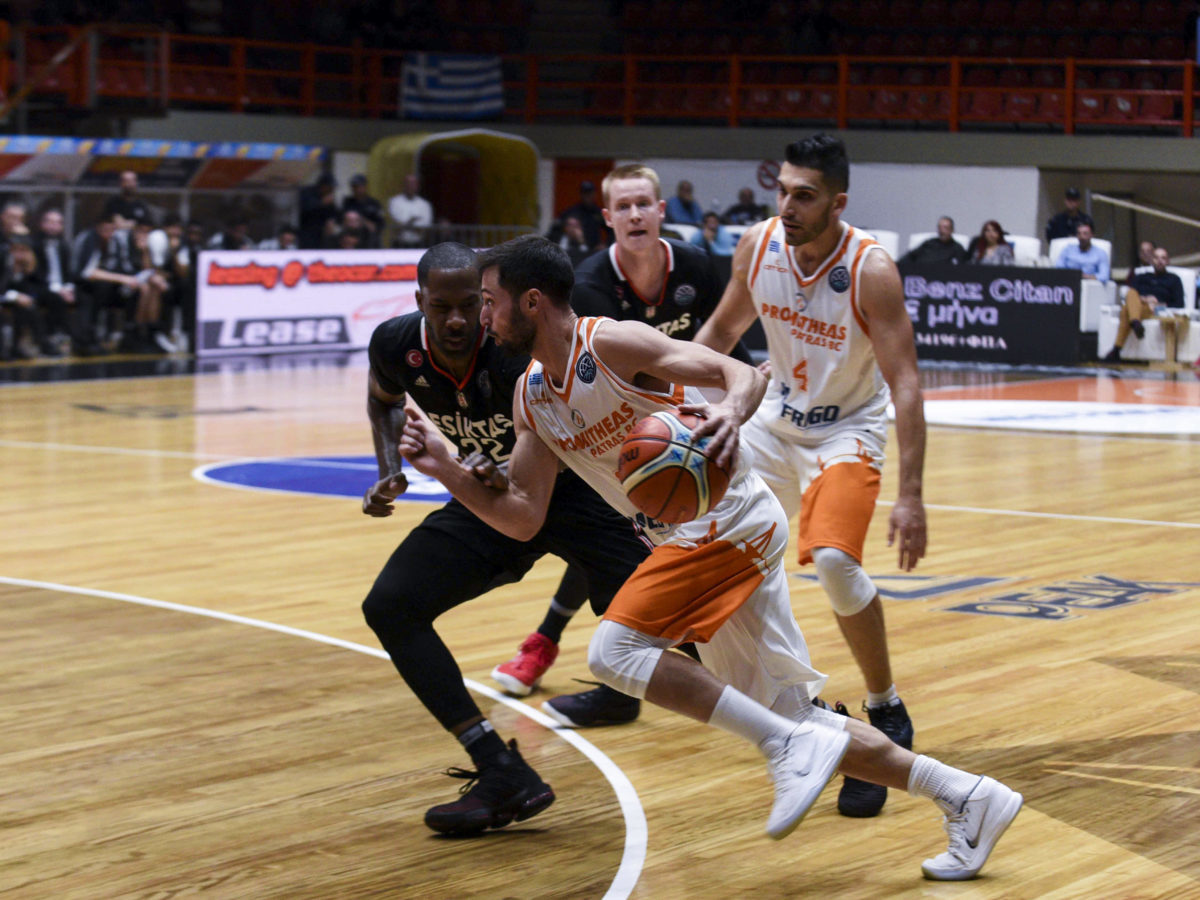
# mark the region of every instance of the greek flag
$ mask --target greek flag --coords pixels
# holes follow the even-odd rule
[[[493,55],[449,54],[437,53],[413,53],[406,55],[402,69],[401,100],[401,117],[412,119],[478,119],[499,117],[503,111],[503,92],[500,57]]]

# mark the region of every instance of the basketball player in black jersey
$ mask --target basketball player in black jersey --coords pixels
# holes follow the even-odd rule
[[[545,526],[528,542],[515,541],[485,524],[454,499],[431,514],[405,538],[386,563],[363,604],[364,616],[407,684],[443,727],[456,736],[476,765],[475,773],[453,768],[447,774],[475,780],[472,787],[458,801],[430,808],[425,817],[426,826],[443,833],[473,834],[533,816],[553,803],[554,793],[521,757],[514,741],[506,745],[466,691],[458,665],[432,626],[434,619],[442,613],[497,586],[521,579],[538,558],[551,552],[583,574],[597,614],[604,611],[615,592],[648,553],[628,522],[569,470],[558,477]],[[516,440],[511,415],[514,386],[529,360],[504,353],[480,325],[481,287],[475,252],[460,244],[442,243],[425,252],[418,265],[417,313],[394,318],[380,325],[371,338],[368,407],[381,479],[364,494],[363,513],[379,517],[392,515],[394,498],[407,488],[397,444],[404,428],[406,396],[415,402],[486,483],[503,486],[503,470]]]
[[[612,246],[583,260],[576,269],[570,305],[579,316],[605,316],[619,320],[632,319],[645,322],[671,337],[690,341],[718,304],[725,286],[706,250],[682,241],[660,237],[666,210],[657,173],[647,166],[632,164],[615,168],[602,182],[603,218],[616,237]],[[516,657],[493,670],[492,677],[510,692],[525,696],[553,661],[562,628],[587,597],[586,583],[576,568],[569,566],[541,626],[523,642]],[[552,698],[543,704],[543,710],[560,723],[573,728],[606,725],[626,720],[630,699],[602,684],[594,690]],[[752,359],[740,342],[731,355],[745,363]]]

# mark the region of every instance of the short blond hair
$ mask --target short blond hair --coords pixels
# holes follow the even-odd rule
[[[647,179],[652,183],[656,200],[662,200],[660,181],[656,172],[650,167],[640,164],[627,164],[612,170],[602,181],[602,198],[606,208],[609,203],[609,191],[613,182],[620,180]]]

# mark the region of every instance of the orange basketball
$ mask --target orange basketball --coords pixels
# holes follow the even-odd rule
[[[656,521],[672,524],[687,522],[705,514],[722,499],[728,487],[730,473],[704,455],[709,441],[706,437],[694,444],[691,431],[701,420],[698,416],[661,411],[640,420],[623,441],[617,472],[617,476],[630,500],[643,514]]]

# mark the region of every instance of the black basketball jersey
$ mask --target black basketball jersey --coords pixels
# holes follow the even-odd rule
[[[583,260],[575,270],[576,281],[570,304],[580,316],[605,316],[616,319],[642,321],[672,337],[691,340],[704,320],[710,316],[720,299],[723,289],[712,260],[704,249],[673,239],[659,238],[666,248],[668,273],[661,294],[656,297],[642,297],[637,294],[621,269],[618,248],[616,244]]]
[[[527,356],[514,356],[506,352],[481,328],[472,363],[467,375],[461,381],[436,363],[430,350],[424,315],[416,312],[388,320],[374,329],[369,348],[370,368],[380,387],[391,395],[409,395],[464,456],[473,452],[482,452],[498,464],[506,462],[514,449],[515,435],[512,418],[514,385],[529,363]]]

